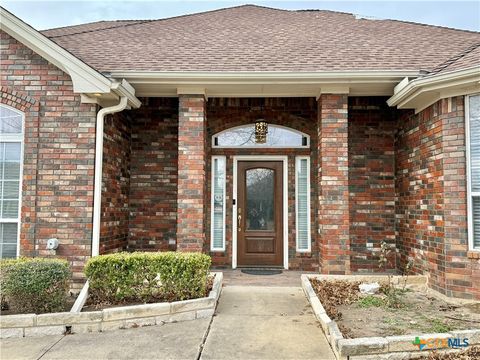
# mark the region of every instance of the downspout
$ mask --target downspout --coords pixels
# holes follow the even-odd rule
[[[91,253],[92,257],[99,255],[100,229],[101,221],[101,202],[103,166],[103,149],[104,127],[104,119],[106,115],[119,112],[123,110],[127,107],[128,100],[127,96],[121,96],[119,104],[109,107],[103,108],[97,113],[96,124],[96,136],[95,159],[94,190],[93,216],[92,245]]]

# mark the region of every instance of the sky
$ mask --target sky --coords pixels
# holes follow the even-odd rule
[[[236,1],[232,0],[216,1],[199,0],[195,1],[146,1],[142,0],[134,1],[117,1],[113,0],[101,1],[44,1],[2,0],[1,5],[38,30],[104,20],[133,19],[157,19],[247,4],[254,4],[283,9],[319,9],[339,11],[385,19],[395,19],[476,31],[480,31],[480,1],[368,1],[359,0],[355,1],[256,1],[252,0]]]

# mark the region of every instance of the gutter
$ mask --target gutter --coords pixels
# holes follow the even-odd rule
[[[445,96],[452,95],[445,91],[452,88],[458,89],[456,94],[468,93],[472,90],[471,87],[477,87],[477,92],[480,84],[480,67],[474,65],[474,67],[442,74],[427,76],[410,80],[406,78],[399,83],[395,88],[394,94],[386,101],[389,106],[396,106],[399,108],[415,108],[420,111],[421,108],[408,104],[413,104],[416,97],[429,93],[436,93],[438,97],[442,97],[442,92],[445,92]],[[427,106],[423,103],[422,108]]]
[[[97,113],[96,124],[96,136],[95,159],[94,190],[94,199],[92,241],[92,251],[91,253],[92,257],[99,255],[100,225],[101,225],[101,200],[102,186],[103,164],[103,149],[104,127],[104,119],[106,115],[119,112],[127,108],[129,98],[126,96],[121,96],[119,104],[109,107],[103,108]]]
[[[315,84],[319,82],[330,82],[334,83],[343,82],[347,83],[358,82],[371,82],[373,83],[385,81],[389,82],[401,79],[405,77],[417,77],[420,75],[419,71],[406,70],[374,71],[335,71],[301,72],[276,71],[268,72],[190,72],[192,71],[178,72],[148,71],[114,71],[105,74],[114,78],[123,78],[134,84],[146,84],[150,83],[159,84],[255,84],[263,84],[267,83],[276,84],[294,84],[298,83],[307,84]]]
[[[341,71],[307,71],[303,72],[295,71],[219,71],[215,72],[199,71],[183,71],[179,72],[171,71],[112,71],[108,73],[109,76],[117,78],[150,78],[177,79],[181,78],[186,79],[257,79],[302,79],[342,79],[340,78],[351,79],[352,77],[365,78],[400,77],[410,76],[412,77],[421,75],[421,72],[414,70],[363,70]]]
[[[121,98],[122,97],[127,97],[128,101],[128,105],[134,108],[138,108],[142,105],[141,104],[140,100],[135,96],[135,89],[124,79],[121,80],[123,81],[118,81],[114,80],[111,85],[111,90],[115,93]]]

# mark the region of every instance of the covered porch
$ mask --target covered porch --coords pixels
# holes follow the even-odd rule
[[[214,265],[229,268],[245,266],[263,266],[337,274],[378,271],[377,258],[381,242],[386,241],[396,248],[395,225],[395,133],[399,112],[386,106],[387,97],[364,97],[330,93],[314,97],[207,97],[203,94],[181,94],[177,97],[141,97],[142,105],[139,109],[124,111],[107,118],[105,126],[100,254],[124,250],[159,251],[204,251],[212,256]],[[222,136],[232,135],[231,131],[250,131],[254,139],[254,123],[262,118],[270,128],[267,136],[288,137],[287,142],[255,144],[255,140],[237,144],[226,141]],[[397,255],[393,252],[387,268],[393,271],[397,268]],[[252,178],[260,176],[257,186],[249,186],[248,170]],[[270,181],[262,175],[269,169],[274,173]],[[263,197],[255,203],[247,197]],[[299,135],[296,144],[293,134]]]

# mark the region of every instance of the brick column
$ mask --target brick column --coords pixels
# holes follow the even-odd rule
[[[201,252],[205,241],[206,185],[206,154],[205,150],[206,136],[205,99],[203,95],[179,95],[178,153],[177,225],[177,251],[194,251]]]
[[[443,188],[443,219],[438,216],[429,214],[429,219],[433,218],[434,223],[430,220],[430,225],[435,224],[435,228],[444,226],[443,250],[435,267],[436,273],[440,273],[438,280],[444,280],[444,284],[433,284],[444,288],[439,290],[448,296],[460,297],[470,299],[480,299],[480,260],[469,259],[468,244],[467,203],[466,162],[465,116],[464,96],[460,96],[439,100],[433,107],[441,122],[441,143],[443,156],[440,161],[442,162]],[[435,278],[431,275],[429,281]]]
[[[318,103],[318,157],[319,170],[318,183],[318,207],[320,262],[321,272],[327,274],[350,274],[349,212],[348,165],[348,96],[344,94],[321,94]]]

